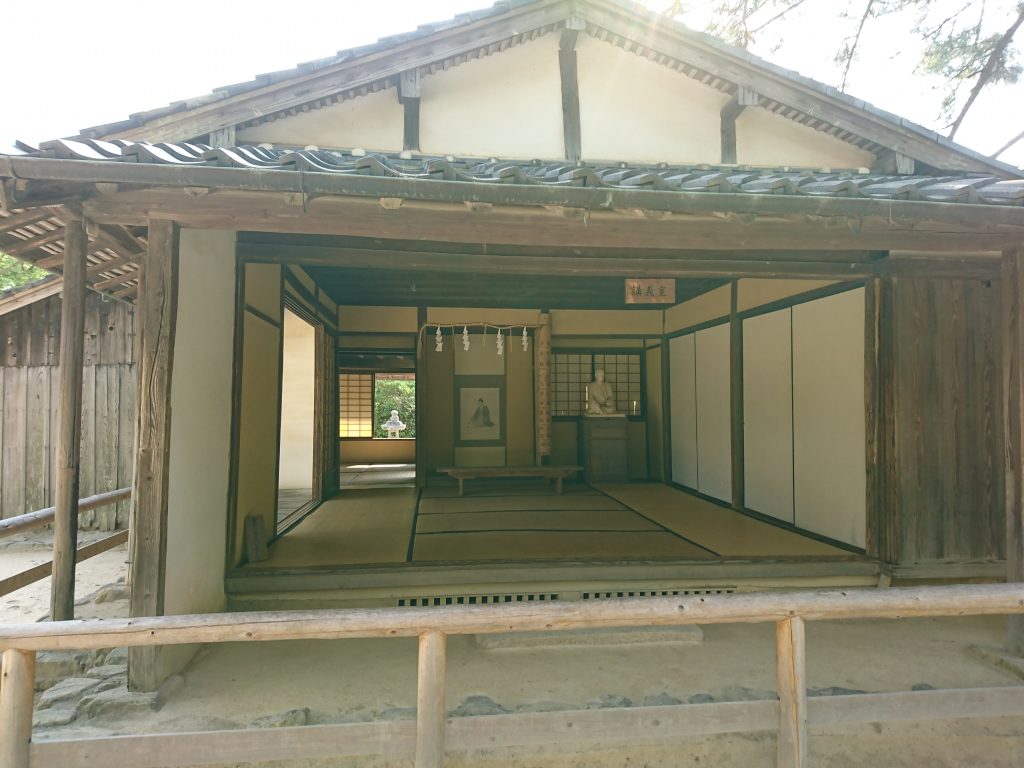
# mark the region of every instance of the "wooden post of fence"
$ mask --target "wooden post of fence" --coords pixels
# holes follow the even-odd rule
[[[29,747],[31,739],[33,711],[35,652],[11,649],[4,652],[2,658],[2,680],[0,684],[0,768],[29,768]]]
[[[78,517],[84,336],[87,238],[83,221],[71,214],[65,224],[59,365],[59,393],[57,441],[55,452],[55,513],[53,539],[53,562],[50,617],[54,622],[74,619],[74,596]]]
[[[1024,286],[1024,249],[1011,249],[1003,254],[1001,282],[1003,419],[1007,582],[1011,583],[1024,582],[1024,309],[1022,303],[1021,291]],[[1008,648],[1011,652],[1024,655],[1024,617],[1012,615],[1008,619]]]
[[[444,762],[446,637],[444,633],[437,631],[429,631],[419,636],[418,686],[417,693],[417,727],[415,768],[441,768]]]
[[[780,702],[780,716],[778,740],[778,768],[805,768],[808,764],[807,729],[807,705],[805,663],[805,624],[801,617],[779,620],[776,625],[776,658],[778,691]]]

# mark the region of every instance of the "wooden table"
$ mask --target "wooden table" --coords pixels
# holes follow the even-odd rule
[[[581,466],[522,466],[518,467],[457,467],[437,468],[438,472],[447,474],[458,481],[459,487],[459,497],[464,494],[464,481],[469,479],[530,477],[540,477],[554,480],[556,493],[561,495],[563,488],[563,480],[572,476],[583,469]]]

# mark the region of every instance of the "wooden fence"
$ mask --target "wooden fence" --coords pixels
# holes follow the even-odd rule
[[[1024,584],[816,592],[757,593],[701,597],[634,599],[578,604],[548,603],[460,607],[239,613],[33,624],[0,628],[0,648],[3,652],[3,684],[0,688],[0,768],[29,768],[58,765],[63,768],[184,766],[279,760],[326,759],[362,754],[415,755],[416,768],[441,768],[446,750],[494,749],[508,746],[656,742],[682,736],[777,730],[779,768],[806,768],[809,726],[942,718],[1024,716],[1024,686],[863,694],[807,699],[805,621],[816,620],[1024,614]],[[35,655],[38,651],[180,644],[415,636],[419,638],[417,720],[171,734],[122,736],[31,742]],[[446,636],[454,635],[597,628],[775,622],[778,700],[445,718]]]
[[[58,362],[61,297],[52,296],[0,316],[0,512],[0,518],[8,518],[53,505],[53,448],[56,444]],[[104,302],[98,294],[90,293],[86,299],[80,494],[86,496],[131,484],[137,391],[133,353],[134,333],[133,307],[117,302]],[[80,515],[80,526],[112,530],[127,523],[128,504],[123,502],[99,512]]]

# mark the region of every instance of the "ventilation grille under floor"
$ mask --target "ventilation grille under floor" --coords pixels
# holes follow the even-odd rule
[[[718,595],[731,594],[737,591],[732,585],[720,587],[690,587],[673,589],[576,591],[566,592],[525,592],[519,593],[456,595],[435,595],[406,597],[398,598],[395,604],[399,607],[436,607],[458,605],[486,605],[540,602],[619,599],[624,598],[641,598]]]

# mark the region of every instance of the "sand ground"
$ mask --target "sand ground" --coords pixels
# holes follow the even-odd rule
[[[35,729],[36,740],[150,732],[173,732],[246,727],[258,718],[307,707],[311,724],[415,717],[416,640],[393,639],[231,644],[204,647],[182,674],[184,681],[159,712],[136,713],[113,722],[76,721],[67,726]],[[769,625],[706,626],[703,642],[693,645],[663,644],[570,648],[484,649],[470,636],[449,640],[447,708],[453,709],[470,696],[483,695],[510,712],[552,705],[567,709],[585,708],[622,696],[637,707],[665,695],[684,701],[702,692],[721,700],[774,695],[773,628]],[[923,683],[938,688],[1019,685],[1022,681],[982,662],[969,653],[970,645],[999,646],[1005,634],[1005,619],[985,618],[811,623],[808,628],[808,685],[813,688],[839,687],[874,692],[908,690]],[[1024,766],[1024,717],[885,724],[813,730],[810,743],[814,765],[829,768],[856,766],[987,766],[1005,768]],[[451,755],[450,766],[574,766],[772,766],[776,757],[773,733],[683,739],[666,745],[571,747],[554,752],[530,748]],[[124,576],[125,553],[121,547],[84,563],[79,570],[80,615],[86,617],[124,614],[124,600],[95,603],[86,596]],[[50,580],[0,599],[0,622],[36,621],[46,613]],[[0,577],[48,559],[45,533],[6,541],[0,551]],[[407,766],[412,759],[366,758],[325,762],[293,762],[286,765]]]

